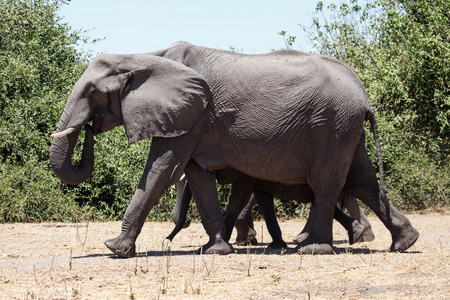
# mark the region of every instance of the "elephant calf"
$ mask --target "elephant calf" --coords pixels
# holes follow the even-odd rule
[[[268,248],[286,248],[287,244],[283,241],[281,231],[277,221],[273,204],[273,195],[287,199],[294,199],[304,203],[314,202],[314,195],[311,189],[307,185],[291,186],[257,180],[247,176],[239,174],[231,170],[221,170],[216,173],[219,181],[223,184],[233,182],[231,195],[225,216],[226,236],[226,240],[229,240],[233,226],[236,226],[237,232],[237,243],[240,244],[249,242],[255,245],[256,241],[254,238],[256,234],[253,227],[253,218],[251,212],[253,206],[258,203],[267,225],[270,234],[273,240],[270,244]],[[190,190],[187,182],[184,180],[177,184],[177,201],[173,215],[173,219],[177,224],[175,229],[167,238],[171,240],[179,231],[183,227],[189,226],[190,219],[185,223],[187,211],[192,194]],[[334,218],[340,222],[348,232],[350,245],[363,239],[367,240],[373,240],[374,236],[370,228],[370,223],[364,218],[366,226],[361,225],[358,220],[349,217],[336,208]],[[310,218],[302,232],[294,240],[298,244],[307,237],[311,226],[311,219],[313,216],[313,209],[312,207]],[[346,202],[350,212],[360,211],[356,200]],[[360,219],[364,215],[359,213]]]
[[[337,208],[336,207],[334,218],[347,230],[350,244],[358,242],[369,242],[374,240],[375,236],[371,228],[370,223],[365,216],[358,203],[356,198],[349,196],[342,195],[340,200],[342,207],[345,207],[349,211],[350,218]],[[254,205],[258,204],[262,207],[261,203],[266,206],[273,202],[273,195],[267,192],[261,191],[259,198],[253,193],[248,204],[244,207],[236,220],[235,225],[237,232],[236,243],[240,245],[248,244],[257,245],[256,232],[254,228],[252,210]],[[311,228],[314,211],[314,205],[311,205],[308,219],[302,231],[292,239],[297,244],[299,244],[306,239],[309,234]]]

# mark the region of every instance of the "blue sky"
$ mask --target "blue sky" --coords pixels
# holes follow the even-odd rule
[[[284,48],[284,39],[276,33],[284,30],[298,38],[294,49],[306,51],[312,50],[299,24],[309,25],[317,2],[313,0],[262,0],[258,1],[230,0],[217,2],[212,0],[165,0],[161,1],[141,0],[116,1],[112,0],[72,0],[69,4],[62,7],[60,14],[67,23],[74,29],[90,30],[87,35],[92,38],[106,38],[96,44],[85,49],[92,50],[93,54],[104,53],[114,53],[119,54],[148,52],[166,47],[174,42],[182,40],[198,45],[215,48],[228,50],[233,47],[245,53],[253,54],[269,52],[273,49]],[[322,1],[327,4],[332,1]]]

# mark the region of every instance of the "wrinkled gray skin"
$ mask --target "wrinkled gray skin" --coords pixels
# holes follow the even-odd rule
[[[370,222],[366,218],[358,204],[357,200],[353,197],[342,195],[340,200],[342,207],[345,207],[348,211],[351,218],[349,218],[337,208],[336,208],[334,217],[347,231],[349,235],[349,243],[352,244],[358,242],[366,242],[373,241],[375,236],[371,228]],[[240,213],[235,223],[235,227],[237,231],[236,243],[240,245],[249,244],[253,245],[257,243],[256,236],[256,232],[253,223],[252,209],[255,204],[260,203],[273,203],[273,196],[269,193],[262,191],[258,198],[254,193],[249,202]],[[297,244],[299,244],[306,239],[311,228],[314,212],[314,205],[311,205],[308,219],[302,231],[292,239]],[[274,226],[276,219],[270,219],[271,221],[266,226]]]
[[[124,124],[129,143],[152,137],[152,145],[142,177],[124,216],[120,236],[104,242],[111,251],[122,257],[135,256],[135,242],[151,209],[166,190],[178,181],[184,172],[189,183],[205,229],[210,239],[203,247],[203,253],[229,254],[234,250],[225,240],[225,227],[219,205],[213,170],[231,168],[255,178],[287,184],[308,184],[314,192],[316,208],[309,237],[298,246],[298,252],[322,254],[332,253],[332,223],[335,205],[342,190],[360,199],[374,211],[392,234],[391,252],[407,250],[417,239],[419,234],[405,217],[387,201],[381,171],[381,193],[375,173],[364,147],[363,122],[369,120],[373,129],[380,162],[381,157],[374,113],[365,91],[357,76],[345,65],[334,59],[318,55],[286,50],[259,55],[248,55],[206,48],[180,42],[162,50],[146,54],[124,55],[101,55],[95,58],[75,85],[60,119],[52,144],[50,154],[52,168],[61,179],[70,184],[77,184],[89,179],[93,163],[81,161],[82,169],[75,169],[70,162],[74,143],[81,128],[92,121],[94,135]],[[85,145],[88,158],[93,150],[91,141]],[[90,130],[87,126],[88,139],[92,140]]]
[[[304,203],[314,202],[314,194],[308,185],[296,185],[286,186],[278,183],[268,182],[261,180],[257,180],[241,174],[236,177],[236,172],[228,170],[222,170],[216,173],[219,183],[224,184],[229,183],[233,183],[225,217],[226,237],[226,242],[230,239],[233,226],[237,228],[237,244],[245,244],[249,243],[255,245],[257,242],[255,238],[256,234],[253,225],[252,209],[254,205],[258,203],[261,212],[265,220],[269,232],[273,240],[269,245],[269,248],[286,248],[287,244],[283,241],[281,230],[278,223],[275,212],[273,198],[275,196],[288,200],[289,199]],[[364,240],[367,241],[374,239],[374,235],[370,228],[370,224],[362,213],[356,200],[352,197],[344,202],[344,195],[341,195],[339,202],[344,203],[351,213],[360,219],[362,214],[366,223],[366,227],[359,223],[359,221],[349,217],[336,207],[335,209],[334,218],[348,231],[350,244]],[[171,240],[181,229],[189,226],[191,220],[187,218],[187,212],[192,195],[189,188],[188,181],[184,180],[177,183],[177,200],[173,214],[173,219],[176,224],[175,230],[166,238]],[[314,206],[312,206],[310,216],[304,230],[293,240],[299,245],[309,234],[314,213]],[[228,176],[231,172],[232,176]]]
[[[347,222],[343,219],[342,221],[338,220],[346,229],[349,233],[349,243],[351,244],[357,242],[369,242],[374,240],[375,236],[371,228],[371,224],[365,216],[362,210],[358,204],[357,199],[350,196],[342,195],[340,200],[342,207],[346,208],[351,218],[357,222],[356,224],[352,224],[354,228],[357,228],[356,231],[360,230],[361,226],[363,231],[356,239],[355,235],[351,236],[350,233],[351,232],[343,222]],[[293,240],[296,244],[300,244],[304,240],[306,239],[309,233],[311,226],[311,221],[314,215],[314,204],[310,208],[310,212],[308,220],[304,228]],[[252,211],[244,210],[240,213],[244,215],[240,215],[239,214],[238,220],[241,218],[250,218],[251,216],[245,216]],[[346,218],[342,216],[339,218]]]

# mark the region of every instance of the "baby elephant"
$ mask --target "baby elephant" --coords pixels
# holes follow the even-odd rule
[[[339,202],[341,206],[346,208],[350,215],[349,217],[336,207],[334,217],[348,232],[349,236],[349,243],[352,244],[358,242],[369,242],[374,240],[375,236],[371,228],[371,224],[365,216],[358,203],[356,198],[346,195],[341,195]],[[252,210],[254,206],[258,203],[260,208],[269,205],[273,202],[273,195],[263,190],[260,190],[252,195],[249,202],[242,210],[235,223],[235,227],[237,231],[236,244],[241,245],[250,244],[257,245],[256,232],[254,228]],[[297,244],[299,244],[306,239],[310,231],[315,206],[311,205],[308,219],[302,231],[292,239]],[[352,234],[354,227],[357,232],[363,228],[363,232],[359,235],[359,239],[355,240],[354,236],[359,234]],[[271,226],[275,226],[276,219],[269,221],[268,228]],[[266,219],[266,225],[268,222]]]
[[[288,186],[277,183],[269,182],[255,179],[232,170],[220,170],[215,173],[220,184],[233,183],[229,202],[225,216],[226,236],[227,241],[230,239],[232,230],[235,225],[238,233],[237,242],[239,244],[251,243],[256,244],[255,237],[256,233],[253,227],[253,218],[251,212],[253,206],[258,203],[267,225],[270,234],[273,240],[268,247],[273,248],[286,248],[287,244],[283,241],[281,231],[277,221],[273,203],[273,195],[285,199],[293,199],[305,203],[314,202],[314,193],[308,185],[294,185]],[[334,216],[336,220],[340,222],[348,232],[350,243],[373,240],[374,236],[369,223],[362,213],[355,199],[352,201],[345,202],[350,213],[359,218],[356,220],[349,217],[336,207]],[[173,216],[174,221],[177,225],[174,230],[167,238],[172,239],[182,228],[189,226],[190,220],[186,216],[190,200],[192,195],[187,183],[181,180],[177,185],[177,201]],[[301,234],[293,240],[298,243],[307,237],[311,226],[311,219],[315,210],[312,208],[310,216],[306,225]]]

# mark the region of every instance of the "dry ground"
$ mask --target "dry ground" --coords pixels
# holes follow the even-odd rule
[[[234,246],[236,253],[229,255],[194,255],[193,251],[208,240],[201,224],[192,224],[190,228],[184,230],[169,244],[163,244],[164,238],[174,226],[170,223],[146,223],[137,242],[139,257],[130,259],[118,259],[104,247],[103,240],[116,236],[120,231],[121,222],[67,224],[57,223],[25,224],[0,224],[0,299],[212,299],[374,299],[418,299],[450,299],[450,212],[439,214],[435,213],[408,215],[409,219],[422,234],[416,244],[406,253],[390,253],[385,251],[391,243],[390,234],[374,216],[370,218],[376,237],[375,241],[348,246],[346,232],[336,223],[334,227],[334,243],[336,255],[318,256],[303,256],[293,253],[294,244],[289,243],[289,248],[285,253],[264,250],[270,238],[262,222],[256,224],[260,246],[244,247]],[[290,241],[302,228],[304,221],[286,221],[280,224],[286,241]]]

